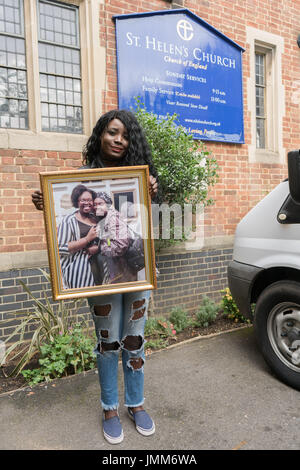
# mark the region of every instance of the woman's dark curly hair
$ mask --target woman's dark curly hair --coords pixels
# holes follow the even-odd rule
[[[129,145],[127,151],[119,166],[149,165],[149,170],[150,174],[157,178],[157,174],[152,161],[151,151],[142,129],[133,113],[126,110],[111,110],[101,116],[97,122],[89,139],[83,150],[83,163],[86,165],[90,165],[100,157],[101,159],[101,153],[100,138],[111,120],[115,119],[119,119],[123,124],[127,130],[129,137]]]
[[[89,189],[85,186],[81,184],[74,187],[74,188],[71,194],[71,200],[73,207],[78,208],[78,200],[81,195],[85,192],[87,191],[88,192],[91,194],[93,200],[95,199],[96,195],[96,194],[93,190]]]

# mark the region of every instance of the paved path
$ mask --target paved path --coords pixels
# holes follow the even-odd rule
[[[0,449],[113,450],[190,450],[273,449],[292,450],[300,448],[300,407],[299,392],[278,381],[271,373],[257,349],[251,327],[179,345],[173,348],[153,354],[146,360],[146,398],[145,407],[155,419],[157,431],[153,436],[146,438],[137,433],[123,406],[123,382],[120,368],[120,414],[125,436],[124,440],[119,446],[111,446],[104,440],[100,423],[99,390],[97,374],[93,371],[57,381],[53,383],[0,396]]]

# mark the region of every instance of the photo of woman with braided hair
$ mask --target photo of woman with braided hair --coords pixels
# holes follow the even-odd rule
[[[96,284],[105,284],[135,281],[137,280],[137,271],[128,262],[127,257],[127,253],[132,236],[130,229],[120,213],[113,206],[112,200],[106,192],[100,192],[95,194],[94,207],[95,217],[97,221],[96,230],[99,243],[91,245],[87,250],[90,256],[91,267],[94,278]]]

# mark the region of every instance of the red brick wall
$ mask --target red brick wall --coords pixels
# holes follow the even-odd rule
[[[185,7],[191,10],[244,48],[243,59],[244,116],[245,136],[245,145],[217,144],[211,144],[207,145],[217,159],[220,167],[220,178],[218,184],[211,190],[211,195],[215,201],[215,205],[207,210],[206,221],[206,235],[232,235],[239,220],[263,197],[282,180],[287,177],[286,165],[274,164],[249,163],[248,154],[248,146],[251,141],[250,114],[248,110],[247,91],[247,82],[250,72],[249,63],[250,59],[249,46],[246,39],[246,27],[250,26],[263,31],[278,35],[284,38],[285,48],[282,58],[282,78],[285,89],[285,114],[283,120],[283,146],[287,151],[300,148],[300,115],[299,111],[300,97],[296,101],[292,96],[295,91],[296,83],[300,89],[300,53],[296,42],[300,31],[300,0],[275,0],[271,2],[267,0],[247,0],[243,2],[236,0],[222,0],[217,2],[205,0],[185,0]]]
[[[286,176],[286,165],[249,163],[248,146],[251,142],[250,125],[250,117],[247,105],[247,80],[249,76],[249,46],[246,41],[246,25],[285,37],[285,52],[282,59],[282,77],[285,88],[285,101],[286,111],[283,122],[283,147],[288,150],[300,148],[300,125],[299,104],[292,99],[292,95],[295,91],[295,83],[299,84],[300,70],[299,48],[295,42],[300,31],[300,0],[246,0],[242,2],[238,0],[185,0],[184,6],[218,29],[246,49],[243,58],[245,145],[207,143],[207,146],[218,160],[220,178],[218,183],[211,192],[215,205],[207,210],[206,225],[208,236],[232,235],[238,222],[247,211]],[[45,249],[45,244],[42,214],[34,210],[31,200],[31,192],[40,186],[38,172],[76,168],[80,165],[81,157],[79,153],[14,150],[0,150],[0,252],[12,252]],[[114,24],[111,18],[114,14],[118,14],[167,9],[170,5],[162,0],[142,1],[133,1],[108,0],[101,7],[100,20],[101,27],[99,41],[107,50],[107,86],[103,98],[103,112],[117,107],[116,57]]]
[[[230,145],[225,148],[223,145],[218,147],[215,146],[211,149],[218,162],[220,168],[219,173],[220,176],[217,185],[210,191],[210,195],[214,200],[214,205],[207,209],[205,214],[206,236],[224,236],[234,234],[235,229],[237,224],[248,211],[271,190],[287,176],[287,171],[286,166],[277,164],[249,164],[248,159],[248,155],[244,156],[242,151]]]
[[[39,172],[44,171],[55,171],[77,169],[81,164],[81,153],[67,152],[23,150],[0,150],[0,160],[1,164],[0,179],[0,253],[37,250],[41,250],[46,248],[45,241],[43,219],[43,215],[40,211],[36,211],[31,201],[31,196],[32,192],[40,187]]]

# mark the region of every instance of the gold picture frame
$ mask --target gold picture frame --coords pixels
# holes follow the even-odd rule
[[[149,170],[147,165],[139,166],[105,168],[58,172],[44,172],[39,174],[44,203],[44,217],[53,300],[95,296],[106,294],[155,289],[157,285],[151,209],[151,200],[148,188]],[[120,193],[133,192],[136,200],[134,207],[136,217],[129,219],[123,218],[113,205],[113,194]],[[145,254],[139,256],[139,261],[144,260],[144,267],[131,265],[137,257],[131,255],[132,250],[128,248],[136,238]],[[100,216],[96,210],[96,202],[106,204],[106,216]],[[98,235],[92,242],[87,243],[89,230],[93,225]],[[87,224],[82,224],[80,212],[85,210],[84,217],[89,219]],[[77,197],[81,190],[83,195]],[[94,197],[98,193],[98,199]]]

